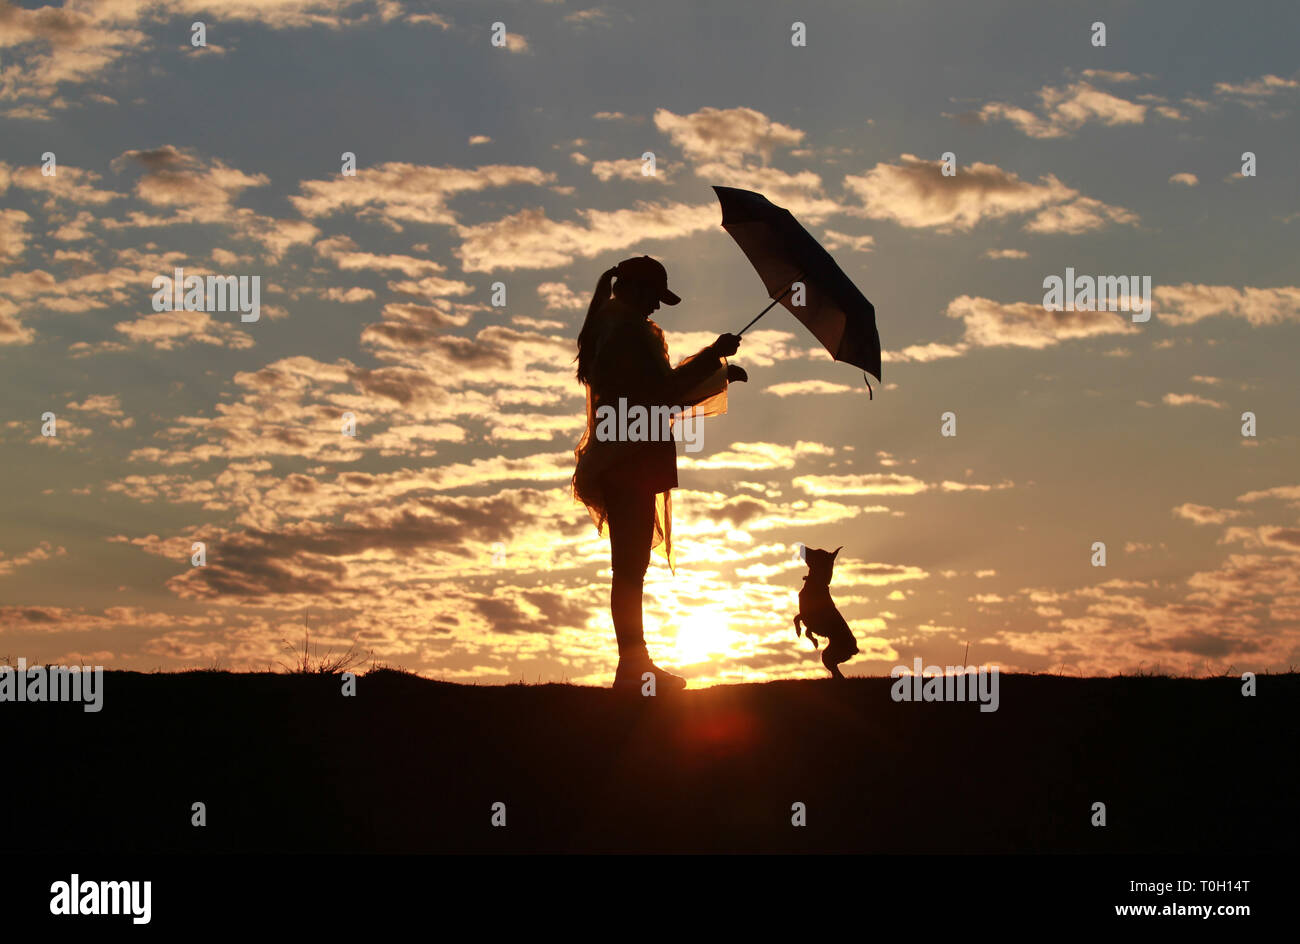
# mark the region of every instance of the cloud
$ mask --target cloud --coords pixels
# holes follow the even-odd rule
[[[1045,86],[1037,91],[1039,102],[1036,111],[1002,102],[988,102],[975,115],[984,122],[1007,121],[1027,136],[1040,139],[1067,137],[1089,122],[1110,126],[1144,123],[1148,106],[1103,91],[1086,81],[1077,81],[1064,86]]]
[[[34,340],[35,334],[32,330],[24,325],[16,315],[18,307],[4,298],[0,298],[0,345],[22,345],[30,343]]]
[[[388,281],[385,286],[391,291],[433,299],[440,299],[449,296],[461,296],[473,293],[473,287],[467,283],[457,280],[447,279],[436,276],[427,276],[418,280]]]
[[[1292,552],[1300,551],[1300,528],[1266,525],[1258,527],[1244,527],[1236,526],[1227,528],[1218,543],[1223,544],[1241,543],[1248,549],[1257,549],[1278,548]]]
[[[1126,83],[1138,81],[1152,76],[1146,76],[1124,71],[1113,71],[1094,69],[1089,68],[1082,71],[1082,77],[1089,79],[1095,79],[1106,82],[1117,83]]]
[[[38,562],[67,555],[67,550],[62,546],[55,547],[49,541],[43,541],[29,551],[14,557],[6,557],[3,551],[0,551],[0,577],[11,575],[16,569]]]
[[[0,86],[0,101],[40,100],[41,104],[15,114],[11,112],[10,117],[50,118],[46,105],[56,105],[58,86],[63,83],[76,84],[91,80],[132,51],[144,48],[147,43],[145,33],[106,21],[102,10],[47,6],[27,9],[6,2],[0,6],[0,48],[5,50],[5,73]]]
[[[265,174],[248,175],[216,159],[204,161],[192,152],[169,145],[150,150],[132,150],[125,152],[112,162],[112,167],[119,170],[133,163],[145,170],[133,188],[137,197],[153,206],[178,207],[191,211],[196,219],[211,221],[229,212],[233,199],[247,188],[264,186],[270,182]]]
[[[439,28],[445,31],[451,29],[451,22],[444,17],[435,13],[408,13],[405,18],[407,22],[414,24],[428,24]],[[400,14],[401,10],[400,4],[392,3],[394,14]],[[386,15],[385,19],[390,19]]]
[[[869,252],[874,249],[875,239],[872,235],[855,236],[828,229],[824,231],[823,246],[827,249],[832,251],[844,249],[857,252]]]
[[[200,0],[107,0],[101,3],[81,3],[25,9],[6,2],[0,5],[0,49],[5,50],[5,70],[0,85],[0,100],[24,103],[7,111],[7,117],[50,120],[52,111],[69,107],[57,94],[60,86],[82,84],[103,78],[129,57],[150,52],[154,46],[144,29],[207,13],[212,9]],[[342,0],[230,0],[221,5],[221,20],[254,22],[272,30],[316,26],[339,29],[371,20],[370,5]],[[428,22],[447,28],[447,22],[435,14],[407,15],[408,23]],[[386,0],[379,0],[380,19],[387,21],[398,15],[401,9]],[[86,99],[115,105],[113,98],[96,92]]]
[[[191,568],[167,585],[182,598],[219,601],[227,606],[257,600],[316,596],[341,602],[347,598],[362,599],[375,593],[383,583],[376,575],[407,574],[402,583],[419,585],[428,582],[402,565],[411,554],[441,552],[444,566],[474,543],[509,540],[530,525],[535,515],[550,503],[550,499],[532,490],[508,492],[482,498],[429,496],[393,507],[357,509],[343,523],[315,520],[286,523],[276,528],[214,529],[202,537],[209,546],[207,567]],[[189,538],[164,540],[152,535],[129,542],[156,556],[172,557],[189,546]]]
[[[126,415],[121,406],[118,396],[102,394],[87,397],[81,402],[71,401],[65,405],[67,409],[96,416],[101,416],[109,418],[111,427],[115,429],[129,429],[135,426],[135,418]]]
[[[961,492],[970,491],[985,492],[1015,487],[1013,483],[1005,481],[997,484],[966,483],[949,480],[943,480],[937,488],[945,492]]]
[[[1193,394],[1182,394],[1166,393],[1162,398],[1162,402],[1170,406],[1201,405],[1219,409],[1224,407],[1223,403]]]
[[[133,341],[149,345],[157,349],[170,351],[196,343],[232,349],[246,349],[255,345],[252,336],[229,323],[215,320],[205,311],[171,311],[146,315],[130,321],[117,322],[114,329]]]
[[[812,495],[913,495],[928,491],[957,492],[973,491],[984,492],[1013,488],[1015,483],[1004,481],[996,484],[966,483],[947,480],[937,483],[928,483],[913,476],[899,473],[866,473],[868,474],[805,475],[796,477],[791,484]]]
[[[865,216],[891,220],[909,228],[940,227],[967,229],[984,220],[1024,213],[1073,197],[1075,193],[1050,175],[1042,184],[1031,184],[995,166],[975,162],[953,177],[942,176],[940,161],[927,161],[909,154],[902,154],[899,164],[879,163],[864,175],[845,177],[845,186],[863,200]]]
[[[1023,227],[1027,232],[1042,233],[1080,233],[1101,229],[1112,223],[1123,224],[1135,224],[1140,220],[1136,214],[1124,208],[1109,205],[1089,197],[1081,197],[1069,203],[1045,208]]]
[[[645,162],[637,158],[616,160],[598,160],[590,163],[590,169],[593,175],[603,182],[615,179],[646,182],[669,183],[668,171],[657,161],[654,174],[644,174]]]
[[[1300,321],[1300,287],[1259,288],[1248,286],[1240,289],[1229,286],[1182,283],[1175,286],[1157,286],[1154,290],[1156,313],[1160,320],[1175,325],[1192,324],[1209,317],[1226,316],[1242,318],[1254,326],[1263,326]]]
[[[608,12],[600,8],[590,8],[582,10],[577,10],[565,15],[564,21],[580,27],[599,26],[610,26]]]
[[[60,202],[94,205],[103,205],[124,195],[114,191],[98,189],[93,185],[102,178],[92,171],[65,164],[56,164],[53,175],[46,175],[39,166],[12,167],[0,161],[0,193],[4,193],[6,181],[14,187],[45,194],[44,208],[48,211],[55,210]]]
[[[897,164],[879,163],[864,175],[845,177],[845,187],[864,202],[859,212],[870,218],[889,220],[910,228],[936,228],[942,231],[967,231],[981,222],[1034,212],[1038,215],[1024,228],[1036,232],[1055,232],[1074,228],[1095,229],[1109,222],[1131,222],[1137,219],[1131,212],[1082,196],[1050,174],[1033,184],[992,164],[976,162],[964,166],[954,177],[943,176],[940,161],[929,161],[904,153]]]
[[[134,187],[135,195],[144,202],[172,211],[164,216],[131,211],[123,220],[103,220],[103,226],[110,230],[161,227],[182,224],[222,225],[232,229],[238,237],[261,243],[269,262],[275,263],[292,246],[310,243],[319,233],[315,226],[305,220],[281,220],[261,215],[251,209],[234,206],[234,200],[247,189],[268,185],[269,179],[265,174],[247,174],[216,159],[206,159],[190,150],[166,145],[155,149],[126,151],[111,163],[115,170],[139,167],[144,170]]]
[[[947,316],[963,321],[965,328],[964,340],[969,345],[978,347],[1013,346],[1041,349],[1053,346],[1067,340],[1114,334],[1133,334],[1138,331],[1123,314],[1104,311],[1047,311],[1038,303],[1001,303],[984,298],[963,295],[950,302],[946,311]]]
[[[148,294],[148,287],[154,275],[163,269],[142,269],[132,265],[93,270],[60,278],[43,269],[16,272],[0,277],[0,296],[30,308],[38,303],[45,311],[78,312],[104,308],[112,304],[126,304],[137,303]]]
[[[498,220],[456,229],[463,241],[455,251],[465,272],[491,272],[516,269],[543,269],[559,267],[574,261],[655,241],[677,238],[717,226],[718,210],[713,204],[653,203],[637,202],[634,207],[610,211],[590,209],[579,210],[581,221],[553,221],[541,208],[527,209]]]
[[[1199,525],[1204,524],[1222,524],[1227,521],[1241,516],[1243,512],[1230,509],[1219,509],[1209,506],[1192,503],[1185,503],[1174,508],[1172,513],[1177,517],[1183,518]]]
[[[355,176],[336,175],[327,180],[308,180],[300,183],[300,194],[289,199],[303,216],[311,218],[328,216],[341,212],[356,212],[362,219],[373,218],[390,224],[417,223],[455,225],[457,217],[447,204],[449,200],[460,194],[478,192],[488,189],[518,185],[540,186],[553,181],[555,175],[533,167],[506,165],[487,165],[476,168],[436,167],[390,161],[373,167],[358,168]]]
[[[1024,259],[1029,257],[1029,252],[1017,249],[1010,248],[1006,249],[989,249],[984,253],[984,257],[993,260],[1018,259]]]
[[[883,355],[885,362],[908,362],[925,363],[960,356],[968,351],[971,345],[966,343],[960,343],[951,345],[942,343],[929,343],[927,344],[907,346],[897,351],[885,351]]]
[[[69,409],[112,417],[124,417],[118,395],[105,395],[88,396],[80,403],[72,401],[65,406]]]
[[[346,236],[338,236],[318,241],[313,247],[316,254],[332,261],[342,271],[370,270],[375,271],[397,271],[415,279],[424,274],[444,271],[446,267],[432,260],[397,254],[388,255],[363,252],[352,239]]]
[[[1300,485],[1294,486],[1280,486],[1267,489],[1248,492],[1238,497],[1236,501],[1250,503],[1263,500],[1278,499],[1294,502],[1300,500]]]
[[[696,543],[706,534],[716,537],[716,542],[703,552],[705,559],[712,558],[737,560],[764,556],[761,548],[739,552],[734,530],[743,528],[745,532],[766,532],[793,527],[803,533],[818,526],[846,522],[864,514],[887,513],[890,509],[882,505],[862,506],[821,499],[793,503],[752,495],[740,495],[684,489],[679,500],[675,498],[675,506],[689,510],[689,515],[674,523],[674,533],[689,534]],[[783,565],[793,565],[788,548],[783,545],[777,552]]]
[[[16,261],[22,256],[25,251],[29,236],[25,228],[32,218],[24,211],[13,209],[0,209],[0,266],[4,266]]]
[[[696,165],[695,174],[713,184],[760,192],[772,202],[786,209],[803,221],[816,224],[829,216],[847,211],[839,201],[830,200],[821,195],[822,180],[816,173],[806,170],[791,173],[771,167],[741,166],[721,162]]]
[[[679,459],[678,469],[701,470],[740,469],[750,471],[756,471],[794,468],[802,458],[816,455],[829,456],[834,454],[834,449],[824,444],[800,440],[792,445],[763,442],[734,442],[728,449],[709,455],[696,458],[687,456]]]
[[[744,107],[725,109],[706,107],[688,115],[678,115],[664,108],[656,109],[653,122],[690,160],[700,163],[715,162],[734,165],[742,163],[751,155],[760,154],[766,161],[774,148],[796,146],[804,139],[804,132],[771,120],[759,111]]]
[[[1163,589],[1164,581],[1111,581],[1063,592],[1046,592],[1026,588],[1017,595],[1054,604],[1069,615],[1048,615],[1048,631],[1015,635],[1015,649],[1074,664],[1082,673],[1101,674],[1126,663],[1133,669],[1145,664],[1185,666],[1187,654],[1228,662],[1246,660],[1253,665],[1288,665],[1299,638],[1294,630],[1300,578],[1291,553],[1267,556],[1232,554],[1214,569],[1196,572],[1173,588]],[[1212,674],[1221,674],[1222,668],[1205,667]]]
[[[359,287],[342,288],[338,287],[329,287],[320,293],[320,297],[330,301],[345,303],[354,303],[369,300],[375,298],[375,292],[371,289]]]
[[[832,383],[821,380],[804,380],[794,382],[780,383],[764,388],[763,392],[780,397],[785,397],[795,395],[822,394],[833,394],[851,392],[855,392],[856,388],[841,384]]]
[[[1196,187],[1199,183],[1199,178],[1194,174],[1186,172],[1181,172],[1173,175],[1169,178],[1169,182],[1182,185],[1189,187]]]
[[[1258,78],[1236,83],[1223,81],[1214,83],[1214,93],[1218,96],[1242,101],[1255,106],[1261,100],[1300,88],[1300,81],[1267,74]]]
[[[907,581],[928,579],[931,575],[922,568],[914,565],[906,565],[848,560],[841,563],[835,568],[835,584],[844,588],[859,587],[881,587]]]
[[[62,224],[50,234],[57,240],[71,242],[89,239],[91,234],[87,227],[94,221],[93,215],[86,211],[79,211],[72,221]]]
[[[583,311],[587,308],[588,300],[584,299],[562,282],[542,282],[537,287],[537,293],[543,300],[545,307],[549,310],[562,310]]]
[[[792,482],[793,486],[811,495],[843,496],[848,495],[911,495],[923,492],[931,488],[929,484],[912,476],[895,473],[868,473],[862,474],[828,475],[804,475],[795,477]]]

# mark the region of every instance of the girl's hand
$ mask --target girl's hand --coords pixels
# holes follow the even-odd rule
[[[727,357],[735,354],[738,349],[741,339],[739,336],[731,334],[722,334],[711,346],[715,354],[721,357]]]
[[[737,365],[729,364],[727,367],[727,378],[728,382],[743,382],[748,380],[747,372],[741,367]]]

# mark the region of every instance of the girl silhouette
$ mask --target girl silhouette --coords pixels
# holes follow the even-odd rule
[[[652,257],[642,256],[625,261],[601,274],[578,339],[577,378],[586,386],[587,428],[575,452],[574,496],[587,507],[599,532],[607,525],[610,540],[612,576],[610,606],[620,656],[613,686],[617,689],[639,689],[645,671],[656,675],[656,690],[685,688],[685,680],[656,666],[649,657],[643,635],[642,612],[643,585],[652,549],[658,548],[672,569],[674,562],[671,538],[671,489],[677,487],[676,446],[671,439],[633,441],[608,434],[610,424],[597,425],[597,412],[605,405],[617,411],[623,398],[628,408],[679,407],[684,418],[725,413],[728,382],[748,380],[744,370],[724,360],[736,352],[741,338],[727,334],[672,368],[662,330],[649,316],[663,303],[675,306],[681,299],[668,290],[666,269]]]

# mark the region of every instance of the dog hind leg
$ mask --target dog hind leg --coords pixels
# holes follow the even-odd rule
[[[830,673],[832,678],[839,679],[845,678],[840,670],[838,666],[838,660],[833,656],[832,646],[823,651],[822,658],[822,662],[824,666]]]

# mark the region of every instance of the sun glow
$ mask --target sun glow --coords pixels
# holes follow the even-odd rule
[[[716,658],[724,658],[733,653],[740,636],[729,628],[726,610],[714,607],[706,607],[690,613],[680,623],[670,653],[678,665],[690,665],[709,662]]]

